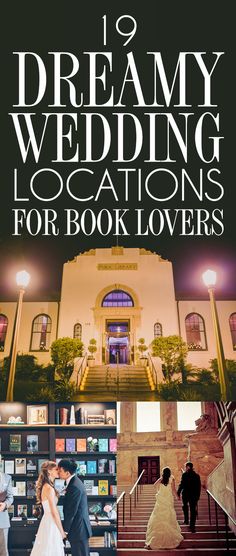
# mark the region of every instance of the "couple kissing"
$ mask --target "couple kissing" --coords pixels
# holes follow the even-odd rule
[[[36,487],[37,503],[43,510],[43,514],[36,537],[31,556],[64,556],[64,546],[67,539],[70,543],[72,556],[89,556],[89,538],[92,534],[88,512],[87,495],[83,483],[77,476],[77,465],[75,461],[70,459],[63,459],[57,464],[52,461],[47,461],[42,464]],[[54,483],[57,477],[65,481],[65,492],[63,508],[64,518],[64,523],[62,524],[57,507],[59,497],[59,493],[56,491]]]

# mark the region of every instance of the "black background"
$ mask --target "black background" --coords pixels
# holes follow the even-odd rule
[[[19,4],[10,1],[4,10],[3,25],[5,30],[3,45],[1,92],[1,185],[0,256],[1,276],[0,293],[2,298],[11,299],[15,297],[14,275],[16,270],[23,267],[31,271],[32,279],[26,299],[55,298],[59,295],[63,262],[88,249],[98,247],[107,247],[116,244],[116,236],[103,237],[97,233],[90,237],[81,236],[63,237],[63,208],[75,208],[80,211],[90,206],[96,213],[103,208],[131,208],[128,230],[133,232],[129,237],[119,237],[119,244],[128,247],[144,247],[152,250],[173,262],[177,297],[205,298],[206,293],[201,281],[201,273],[207,267],[215,267],[219,277],[217,296],[223,299],[235,298],[235,217],[234,134],[235,60],[233,50],[233,3],[213,2],[171,2],[147,1],[138,7],[136,2],[99,2],[53,1],[49,3],[24,1]],[[209,53],[208,64],[212,64],[211,52],[225,52],[216,67],[213,82],[213,100],[219,107],[209,109],[215,114],[220,111],[220,134],[225,137],[221,145],[220,158],[221,181],[225,190],[224,198],[219,203],[199,202],[194,196],[189,194],[185,203],[181,203],[179,194],[171,202],[158,204],[146,196],[142,204],[138,203],[135,192],[128,203],[123,202],[123,186],[115,168],[123,165],[112,163],[116,152],[115,132],[113,134],[112,147],[108,157],[99,164],[82,164],[95,172],[93,180],[95,193],[105,168],[109,168],[120,202],[115,202],[111,194],[101,196],[99,202],[95,204],[78,204],[65,194],[53,204],[34,200],[30,203],[13,203],[13,168],[18,167],[21,192],[28,194],[28,180],[37,169],[44,167],[54,168],[65,177],[78,167],[80,163],[57,164],[50,162],[55,156],[55,131],[52,125],[45,141],[45,149],[38,165],[29,157],[25,166],[22,162],[9,112],[18,111],[11,106],[17,103],[17,57],[12,55],[13,51],[36,51],[45,61],[48,72],[48,83],[46,95],[40,105],[26,110],[37,112],[40,132],[40,113],[61,110],[47,107],[52,100],[52,64],[47,52],[52,51],[71,51],[79,57],[81,64],[79,75],[79,90],[86,91],[88,80],[87,63],[84,51],[113,51],[113,72],[112,77],[115,88],[119,93],[126,66],[125,52],[133,51],[146,97],[152,101],[152,64],[147,62],[147,51],[161,51],[167,71],[172,78],[179,51],[200,51]],[[205,208],[211,211],[217,207],[224,209],[225,233],[219,237],[180,237],[177,232],[172,238],[167,231],[156,237],[152,235],[140,237],[135,236],[135,222],[132,216],[134,208],[146,208],[147,215],[153,208]],[[59,213],[61,237],[30,237],[27,232],[17,238],[12,236],[13,228],[12,206],[28,208],[55,208]],[[190,64],[188,78],[189,99],[193,107],[187,109],[165,108],[176,116],[178,111],[196,112],[195,123],[204,109],[195,106],[202,102],[202,81],[200,75]],[[188,164],[184,163],[178,147],[173,144],[173,153],[178,161],[171,165],[160,164],[179,175],[180,169],[184,167],[196,182],[200,166],[205,171],[218,164],[205,165],[199,159],[190,140],[191,151]],[[138,27],[135,37],[126,47],[122,46],[124,39],[115,30],[115,22],[122,14],[130,14],[136,18]],[[138,115],[145,131],[147,122],[143,114],[151,109],[135,109],[132,105],[137,100],[127,88],[127,108],[123,109]],[[125,166],[142,168],[144,176],[157,166],[143,163],[147,144],[145,139],[144,149],[137,160]],[[102,45],[102,17],[107,14],[108,27],[107,48]],[[90,110],[103,113],[114,127],[111,114],[116,108]],[[69,106],[65,88],[63,94],[67,106],[62,111],[76,112],[76,108]],[[32,96],[36,81],[33,69],[29,79]],[[83,151],[83,126],[82,121],[78,139]],[[97,129],[95,139],[95,150],[99,144],[101,138]],[[128,133],[127,146],[132,145],[132,134]],[[83,113],[90,109],[82,108]]]

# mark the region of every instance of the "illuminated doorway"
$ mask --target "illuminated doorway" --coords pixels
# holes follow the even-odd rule
[[[107,344],[107,351],[106,362],[110,364],[130,364],[130,347],[129,332],[130,324],[128,320],[110,320],[106,322]]]

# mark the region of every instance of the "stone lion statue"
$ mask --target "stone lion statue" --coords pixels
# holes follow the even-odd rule
[[[204,413],[195,421],[196,427],[196,432],[200,432],[205,431],[212,429],[212,423],[211,416],[208,414]]]

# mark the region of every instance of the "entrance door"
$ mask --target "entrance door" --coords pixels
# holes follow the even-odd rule
[[[118,363],[121,364],[128,364],[130,361],[130,353],[129,330],[129,321],[107,321],[106,328],[107,333],[108,337],[108,355],[109,359],[108,364],[114,364]]]
[[[139,456],[138,459],[138,477],[144,469],[144,473],[142,477],[141,482],[143,484],[154,484],[156,481],[160,476],[160,457],[158,456]]]

